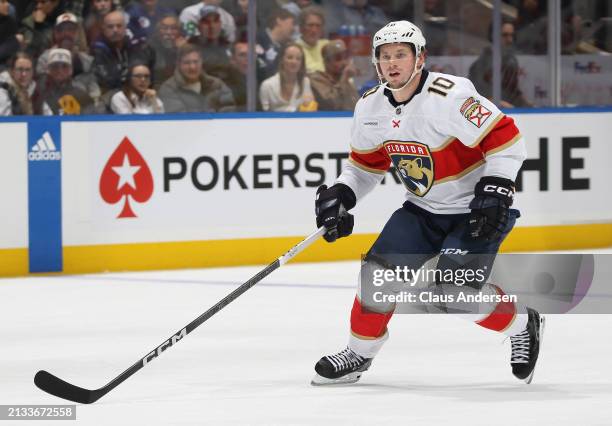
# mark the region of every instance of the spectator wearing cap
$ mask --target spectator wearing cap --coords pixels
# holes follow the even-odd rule
[[[294,33],[295,27],[295,17],[288,11],[282,8],[278,8],[271,11],[267,19],[266,26],[263,32],[260,32],[257,38],[257,43],[261,48],[261,52],[258,52],[258,60],[263,64],[263,68],[261,78],[267,78],[275,74],[278,67],[278,58],[280,50],[285,44],[290,42]]]
[[[327,111],[344,110],[353,110],[359,98],[358,93],[353,81],[356,70],[345,44],[342,40],[332,40],[322,49],[322,53],[324,60],[325,71],[318,71],[309,75],[314,96],[319,105],[319,110]]]
[[[52,34],[52,45],[42,53],[37,62],[37,73],[45,73],[48,53],[51,48],[63,48],[69,50],[74,54],[81,53],[80,58],[90,65],[93,59],[86,51],[86,47],[82,42],[83,32],[83,28],[78,19],[73,13],[67,12],[58,16],[55,23]]]
[[[143,64],[132,64],[128,71],[128,77],[121,91],[117,92],[112,98],[110,107],[113,113],[118,114],[145,114],[164,113],[164,108],[162,101],[158,98],[155,90],[151,88],[151,73],[147,65]]]
[[[300,36],[297,42],[303,48],[305,55],[307,73],[312,73],[316,71],[322,71],[325,69],[321,49],[330,41],[323,37],[325,24],[325,20],[322,8],[311,6],[302,10],[299,21]]]
[[[36,59],[41,53],[52,45],[52,33],[58,16],[65,12],[65,1],[61,0],[34,0],[35,7],[32,13],[21,22],[20,32],[24,37],[24,42],[27,47],[28,52]]]
[[[70,50],[59,48],[55,48],[49,52],[47,74],[43,84],[41,86],[44,104],[51,110],[52,115],[77,115],[95,113],[94,102],[87,92],[72,84],[72,56]]]
[[[295,43],[287,43],[281,50],[279,54],[279,68],[277,73],[271,77],[263,81],[260,88],[260,98],[262,109],[266,111],[293,112],[298,111],[315,111],[317,108],[312,93],[309,79],[306,74],[304,55],[301,47]]]
[[[154,68],[155,52],[145,43],[131,42],[126,31],[126,17],[124,13],[116,10],[105,15],[103,23],[103,36],[93,45],[94,67],[94,73],[101,87],[103,93],[121,88],[127,76],[128,63],[133,62],[145,63],[150,69]]]
[[[126,12],[129,16],[128,28],[132,35],[132,38],[141,41],[146,41],[152,34],[156,25],[160,18],[173,11],[169,8],[162,6],[158,0],[137,0],[129,4],[126,9]]]
[[[230,64],[229,51],[230,46],[221,26],[219,8],[211,5],[206,5],[200,9],[201,13],[201,17],[198,23],[198,30],[199,34],[190,38],[189,43],[199,47],[201,51],[205,69],[208,74],[221,78],[221,75],[225,73]]]
[[[33,79],[34,71],[33,59],[28,53],[21,51],[15,54],[9,61],[9,69],[0,73],[0,116],[23,115],[39,115],[43,113],[43,103],[36,83]]]
[[[6,69],[9,59],[19,50],[20,44],[17,35],[17,23],[14,17],[14,10],[8,0],[0,0],[0,71]]]
[[[220,6],[221,0],[202,0],[201,2],[185,8],[181,12],[179,18],[187,37],[191,37],[198,34],[198,24],[201,17],[201,8],[208,6],[216,6],[220,15],[221,26],[226,37],[229,43],[233,43],[236,39],[236,26],[235,21],[232,15]]]
[[[166,112],[228,112],[235,111],[235,102],[231,91],[223,81],[206,73],[203,68],[203,62],[200,49],[188,43],[179,48],[177,59],[177,66],[174,76],[161,85],[159,95],[164,104]]]
[[[55,48],[61,48],[69,50],[72,56],[73,84],[89,93],[97,104],[101,95],[101,91],[93,72],[93,57],[86,52],[78,42],[79,36],[83,34],[83,29],[76,16],[72,13],[64,13],[57,18],[53,33],[53,44],[52,48],[45,50],[38,59],[36,67],[36,75],[43,76],[47,74],[48,60],[51,50]]]
[[[102,36],[103,20],[105,15],[116,9],[116,7],[112,0],[91,0],[91,6],[89,9],[89,13],[87,14],[83,24],[87,41],[89,47],[92,48],[94,43]]]
[[[173,76],[176,65],[178,48],[187,42],[181,31],[181,27],[177,15],[173,13],[160,17],[150,42],[150,45],[153,49],[155,53],[155,65],[153,71],[153,81],[154,87],[159,88],[159,85],[168,79]]]

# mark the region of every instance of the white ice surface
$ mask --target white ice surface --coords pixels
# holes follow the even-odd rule
[[[311,387],[314,364],[322,355],[342,349],[346,345],[349,313],[359,266],[357,262],[285,265],[96,403],[77,406],[77,421],[53,422],[48,424],[119,425],[291,425],[295,424],[354,425],[408,424],[413,425],[612,425],[612,338],[612,315],[548,315],[544,344],[533,384],[527,386],[510,375],[509,343],[500,335],[455,318],[439,315],[397,315],[390,323],[390,339],[359,384],[332,388]],[[72,383],[89,388],[99,388],[165,340],[258,271],[261,267],[8,279],[0,280],[0,404],[59,404],[68,403],[39,390],[32,382],[36,371],[43,368]]]

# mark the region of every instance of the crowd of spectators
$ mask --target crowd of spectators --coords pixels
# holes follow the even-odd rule
[[[127,114],[145,114],[171,112],[218,112],[246,110],[248,61],[247,24],[248,0],[0,0],[0,115]],[[416,0],[257,0],[257,29],[255,63],[257,108],[266,111],[309,111],[352,110],[363,88],[354,81],[364,71],[354,63],[353,55],[369,56],[369,41],[374,32],[391,20],[414,18]],[[548,15],[545,0],[504,0],[504,23],[502,27],[502,106],[530,106],[518,87],[519,75],[518,54],[546,54]],[[470,77],[485,96],[492,94],[492,64],[491,34],[476,34],[482,26],[457,25],[456,15],[474,16],[466,11],[479,2],[461,2],[462,13],[454,13],[452,1],[423,0],[423,23],[429,55],[467,54],[457,47],[453,31],[460,30],[467,37],[479,38],[478,52],[467,52],[479,57],[470,68]],[[576,1],[563,0],[562,50],[564,54],[610,51],[610,26],[598,26],[581,14]],[[598,15],[609,17],[611,12],[605,1],[591,0]]]

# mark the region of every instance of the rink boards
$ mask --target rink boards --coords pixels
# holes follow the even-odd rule
[[[267,263],[314,229],[313,197],[318,184],[332,182],[346,160],[351,119],[347,114],[317,114],[300,115],[276,114],[155,116],[141,117],[33,118],[27,122],[2,120],[0,127],[4,155],[0,156],[0,184],[3,200],[0,240],[0,275],[22,275],[31,272],[59,272],[72,273],[114,270],[177,268]],[[504,246],[505,251],[544,250],[611,246],[612,242],[612,193],[610,189],[609,162],[612,157],[612,109],[513,110],[512,114],[527,142],[528,159],[522,171],[516,205],[523,214]],[[402,204],[404,188],[391,174],[356,209],[355,236],[332,245],[318,244],[297,259],[304,261],[355,259],[366,250],[391,213]]]

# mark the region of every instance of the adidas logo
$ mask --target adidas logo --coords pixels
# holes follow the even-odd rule
[[[50,132],[45,132],[42,136],[32,148],[28,154],[28,159],[31,161],[57,160],[61,160],[61,155],[58,151],[49,133]]]

